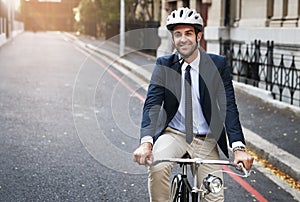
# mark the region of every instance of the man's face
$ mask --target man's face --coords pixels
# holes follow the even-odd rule
[[[198,34],[197,39],[196,41],[196,36],[195,31],[193,26],[187,25],[178,25],[174,27],[172,38],[173,36],[174,45],[177,50],[180,54],[181,56],[186,58],[192,56],[197,49],[196,50],[198,43],[197,43],[201,38],[202,34],[200,31]]]

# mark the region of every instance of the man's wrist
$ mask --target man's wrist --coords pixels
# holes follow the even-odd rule
[[[233,152],[238,150],[243,151],[247,150],[246,149],[245,144],[241,141],[236,141],[232,143],[232,150]]]
[[[143,142],[145,143],[140,144],[140,147],[147,148],[150,150],[152,150],[152,144],[148,142]]]
[[[237,146],[233,148],[233,152],[238,151],[245,151],[246,150],[245,146]]]
[[[141,140],[140,144],[147,143],[151,143],[152,146],[153,144],[153,138],[150,136],[143,136],[145,137],[141,138]]]

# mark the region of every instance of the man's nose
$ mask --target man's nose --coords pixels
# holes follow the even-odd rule
[[[180,41],[185,42],[187,39],[188,38],[184,35],[182,35],[180,39]]]

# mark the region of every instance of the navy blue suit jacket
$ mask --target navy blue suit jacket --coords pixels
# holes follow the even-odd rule
[[[228,157],[228,152],[226,134],[228,135],[229,145],[236,141],[242,141],[245,145],[244,137],[239,119],[239,114],[237,109],[230,70],[224,57],[206,53],[200,49],[199,79],[200,103],[203,113],[212,133],[211,135],[217,140],[220,147],[224,154]],[[178,110],[181,93],[181,66],[179,62],[177,53],[158,58],[151,78],[146,100],[144,104],[141,128],[141,138],[145,136],[153,136],[154,142],[163,132]]]

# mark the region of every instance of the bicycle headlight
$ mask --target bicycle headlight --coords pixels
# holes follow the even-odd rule
[[[220,192],[222,190],[223,184],[222,180],[218,177],[210,174],[205,178],[203,179],[203,183],[205,187],[209,192],[216,193]]]

